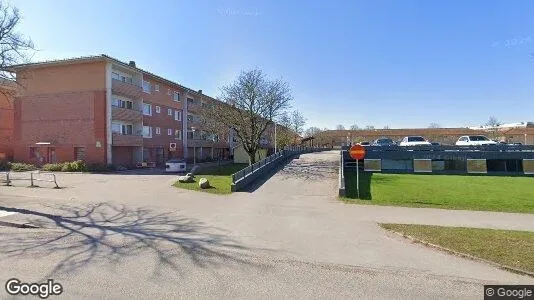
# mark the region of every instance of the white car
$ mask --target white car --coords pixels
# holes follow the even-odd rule
[[[494,145],[498,143],[496,142],[491,140],[484,136],[478,135],[474,135],[472,136],[464,136],[460,137],[456,143],[457,146],[467,146],[486,145]]]
[[[427,145],[431,145],[431,143],[421,136],[406,136],[408,137],[404,137],[399,144],[399,146],[408,146]]]
[[[165,164],[165,171],[168,172],[186,172],[186,163],[184,160],[178,159],[169,159]]]

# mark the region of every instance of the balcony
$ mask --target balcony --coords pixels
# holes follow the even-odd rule
[[[112,132],[112,145],[115,146],[142,146],[143,144],[143,137],[139,134],[125,135],[118,133],[114,132],[113,134]]]
[[[119,95],[134,99],[141,99],[142,95],[142,88],[141,86],[134,83],[130,83],[121,81],[116,79],[112,79],[112,92],[118,95]]]
[[[112,106],[112,119],[115,120],[128,121],[134,123],[138,122],[142,122],[142,113],[140,110],[124,108],[120,107]]]

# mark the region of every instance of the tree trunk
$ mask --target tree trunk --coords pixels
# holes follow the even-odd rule
[[[247,153],[249,156],[249,165],[251,165],[255,163],[256,161],[256,151],[252,151],[254,152],[247,152]]]

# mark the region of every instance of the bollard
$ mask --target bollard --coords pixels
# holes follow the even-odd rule
[[[7,172],[6,175],[6,186],[11,186],[9,172]]]
[[[33,180],[33,172],[30,172],[30,175],[31,187],[34,187]]]

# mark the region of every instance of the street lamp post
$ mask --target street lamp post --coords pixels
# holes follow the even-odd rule
[[[277,150],[277,126],[275,122],[274,124],[274,151],[276,154]]]
[[[194,143],[193,147],[194,149],[193,153],[194,151],[194,162],[193,166],[197,165],[196,164],[196,147]],[[191,127],[192,133],[193,131],[193,135],[192,139],[194,140],[194,134],[196,130],[196,128],[195,127]]]

